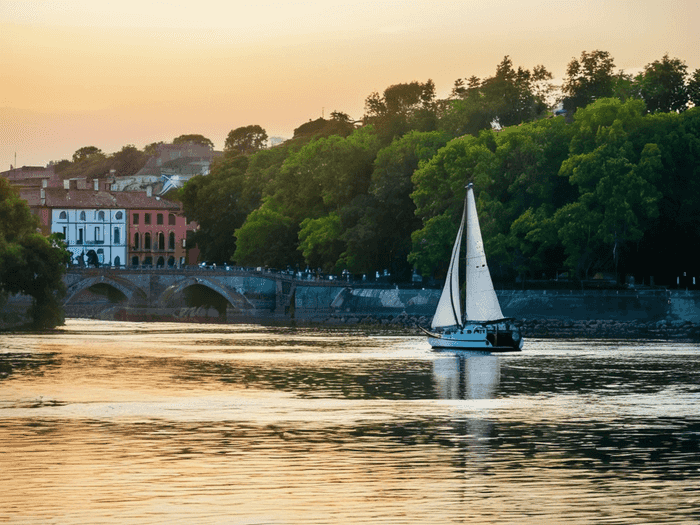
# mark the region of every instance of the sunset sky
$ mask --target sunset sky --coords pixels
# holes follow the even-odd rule
[[[665,54],[684,60],[690,73],[700,67],[700,4],[697,0],[666,1],[598,0],[576,1],[544,0],[372,0],[281,1],[155,0],[50,0],[44,1],[0,0],[0,172],[16,165],[43,165],[52,160],[69,159],[79,147],[93,145],[110,154],[131,143],[140,148],[153,141],[169,142],[178,135],[196,133],[209,137],[220,150],[230,129],[259,123],[270,136],[291,137],[295,127],[336,110],[361,119],[366,97],[393,84],[433,79],[440,97],[447,96],[456,78],[493,76],[497,64],[508,54],[515,65],[530,69],[540,63],[561,80],[568,62],[583,51],[606,50],[613,56],[617,68],[634,73]]]

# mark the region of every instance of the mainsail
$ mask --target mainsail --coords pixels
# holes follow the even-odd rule
[[[492,321],[502,319],[503,316],[498,299],[493,286],[486,260],[473,191],[473,187],[470,183],[467,191],[466,214],[467,218],[466,223],[467,237],[466,252],[466,288],[465,311],[466,319],[472,321]]]
[[[459,272],[459,264],[461,245],[464,231],[466,216],[466,200],[460,225],[453,248],[449,266],[444,287],[441,294],[436,311],[431,324],[432,328],[438,328],[458,325],[461,326],[462,322],[462,315],[460,303]]]

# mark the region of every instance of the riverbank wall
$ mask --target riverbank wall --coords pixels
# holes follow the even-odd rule
[[[700,291],[641,288],[630,288],[617,290],[496,290],[504,316],[513,318],[526,337],[552,337],[651,338],[700,340]],[[274,307],[281,302],[270,297],[268,308],[244,311],[231,306],[222,311],[212,307],[177,305],[166,308],[133,307],[105,300],[101,303],[68,305],[65,316],[113,320],[200,322],[225,323],[270,323],[306,325],[364,325],[416,329],[429,326],[440,295],[439,289],[412,287],[366,287],[359,285],[343,284],[319,286],[299,282],[283,308]],[[26,298],[16,298],[2,307],[14,318],[20,318],[21,305],[28,305]]]
[[[513,318],[526,337],[560,337],[683,339],[700,341],[700,292],[692,291],[657,289],[628,289],[624,290],[497,290],[504,316]],[[346,286],[330,287],[298,286],[290,310],[281,315],[271,310],[254,314],[229,310],[225,313],[206,307],[191,307],[160,309],[137,309],[127,310],[114,307],[106,313],[108,317],[126,320],[239,323],[246,322],[316,325],[383,326],[389,328],[414,329],[418,331],[418,326],[429,327],[441,290],[413,288],[367,288]]]
[[[633,288],[620,290],[496,290],[504,316],[512,318],[526,337],[642,338],[700,340],[700,291]],[[439,297],[439,289],[414,295],[400,290],[389,291],[351,290],[347,289],[325,308],[314,309],[308,301],[298,301],[300,307],[296,315],[297,322],[323,324],[361,324],[411,328],[428,327]]]

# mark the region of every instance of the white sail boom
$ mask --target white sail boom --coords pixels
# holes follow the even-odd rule
[[[459,281],[459,264],[461,245],[464,232],[466,213],[466,205],[453,248],[445,283],[438,304],[436,311],[431,324],[432,328],[438,328],[458,325],[462,325],[462,318]]]
[[[476,207],[473,189],[470,185],[467,191],[466,214],[467,218],[466,223],[467,236],[466,271],[466,288],[465,311],[466,319],[472,321],[491,321],[504,318],[493,286],[486,260]]]

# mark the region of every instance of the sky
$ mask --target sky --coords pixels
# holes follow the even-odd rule
[[[131,143],[139,148],[156,141],[170,142],[182,134],[203,134],[221,150],[229,130],[255,123],[263,127],[270,137],[292,138],[294,128],[337,110],[359,120],[364,113],[364,100],[374,91],[382,93],[389,85],[433,79],[439,97],[446,97],[457,78],[492,76],[498,63],[508,54],[516,68],[542,64],[561,82],[568,63],[584,51],[603,50],[611,53],[617,69],[635,73],[667,53],[686,62],[689,73],[700,67],[700,3],[695,0],[490,0],[335,0],[313,1],[273,0],[179,0],[0,0],[0,172],[15,166],[43,164],[69,158],[80,147],[95,146],[110,154]]]

